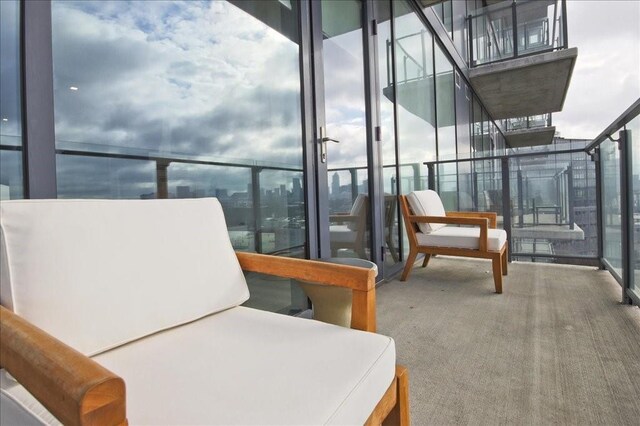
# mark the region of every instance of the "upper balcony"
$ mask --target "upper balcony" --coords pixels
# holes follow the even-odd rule
[[[540,115],[505,119],[502,123],[507,144],[512,148],[517,148],[530,146],[547,145],[552,143],[555,133],[555,128],[551,123],[551,113]]]
[[[577,48],[568,48],[567,37],[566,0],[543,0],[537,1],[515,0],[501,2],[473,11],[468,18],[470,81],[494,119],[531,116],[561,111],[566,96],[577,55]]]

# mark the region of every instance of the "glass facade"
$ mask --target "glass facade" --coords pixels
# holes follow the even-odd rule
[[[0,200],[24,198],[24,192],[22,162],[22,116],[20,58],[20,4],[18,0],[0,1]]]
[[[585,154],[557,154],[543,150],[540,157],[512,158],[505,163],[498,156],[530,151],[510,149],[503,133],[504,123],[496,124],[454,60],[456,56],[438,28],[435,35],[414,2],[402,0],[297,2],[265,1],[142,2],[55,0],[51,1],[57,196],[63,198],[123,198],[127,199],[217,197],[223,205],[233,246],[238,250],[307,258],[330,248],[333,255],[365,258],[376,262],[387,277],[401,264],[406,249],[396,195],[429,188],[437,189],[447,210],[494,211],[502,228],[511,223],[512,251],[524,255],[597,256],[594,165]],[[2,113],[0,150],[2,198],[23,198],[22,144],[19,55],[19,2],[6,1],[2,3]],[[620,268],[619,156],[602,144],[605,259]],[[431,7],[439,18],[463,60],[469,43],[464,16],[478,10],[482,1],[447,1]],[[260,308],[289,313],[306,308],[306,299],[287,279],[274,294],[253,287],[260,296],[252,299]],[[318,193],[306,193],[319,178],[316,141],[320,127],[339,144],[328,143],[325,181]],[[557,226],[584,236],[579,240],[532,237],[532,227]],[[362,233],[361,246],[341,244],[330,235],[333,225]],[[512,45],[534,50],[535,34],[547,37],[532,26]],[[359,200],[364,200],[363,224],[343,223],[341,214],[354,212]],[[313,197],[313,205],[327,206],[332,222],[306,203]],[[363,23],[376,18],[377,30],[374,37]],[[305,91],[303,76],[315,76]],[[510,200],[503,200],[505,184],[509,186]],[[503,165],[508,166],[508,181],[503,182]],[[372,254],[382,248],[382,256],[376,260]],[[250,277],[255,283],[267,278]],[[524,23],[524,7],[518,19]]]

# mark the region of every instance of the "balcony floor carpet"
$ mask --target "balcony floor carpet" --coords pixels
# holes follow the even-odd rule
[[[501,296],[494,293],[490,262],[438,256],[423,270],[417,262],[407,283],[395,280],[382,285],[377,290],[378,331],[395,338],[399,362],[409,368],[412,424],[419,425],[480,424],[607,424],[638,425],[640,417],[640,308],[620,305],[621,288],[608,273],[594,268],[536,263],[511,263]]]

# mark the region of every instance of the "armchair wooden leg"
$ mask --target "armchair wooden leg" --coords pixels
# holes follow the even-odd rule
[[[409,393],[408,373],[405,367],[398,365],[396,367],[397,391],[397,397],[396,404],[383,423],[385,425],[393,425],[406,426],[410,425]]]
[[[400,280],[401,281],[405,281],[407,278],[412,268],[417,256],[417,251],[410,251],[402,274]]]
[[[496,293],[501,294],[502,292],[502,256],[498,255],[492,258],[493,274],[494,281]]]
[[[502,274],[506,276],[508,273],[508,254],[509,252],[508,243],[505,243],[505,249],[502,255]]]
[[[423,268],[426,267],[429,262],[430,258],[431,258],[431,254],[426,253],[422,265]]]

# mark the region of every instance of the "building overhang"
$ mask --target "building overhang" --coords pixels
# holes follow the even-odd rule
[[[547,145],[552,144],[555,133],[555,126],[545,127],[527,129],[505,132],[504,135],[510,148],[518,148],[534,146]]]
[[[517,117],[529,116],[561,111],[565,100],[578,52],[576,47],[568,49],[553,51],[491,64],[483,65],[469,70],[470,82],[487,109],[495,120]]]

